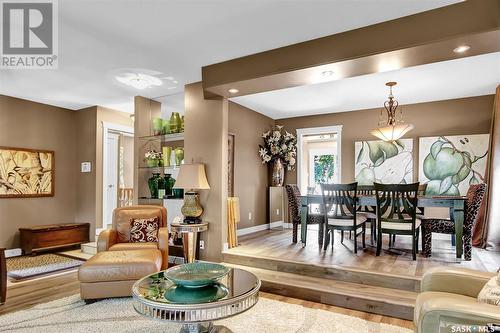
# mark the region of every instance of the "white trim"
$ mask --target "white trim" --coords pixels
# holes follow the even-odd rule
[[[334,125],[330,126],[316,127],[306,128],[302,128],[296,129],[297,137],[297,184],[300,190],[302,187],[301,180],[302,158],[302,136],[310,134],[320,134],[337,133],[337,148],[338,164],[341,168],[338,168],[338,176],[339,182],[342,182],[341,172],[342,166],[341,160],[342,132],[343,125]]]
[[[22,249],[20,248],[15,248],[11,249],[6,249],[5,252],[5,258],[15,257],[17,256],[21,256],[22,254]]]
[[[261,231],[279,227],[283,226],[284,223],[282,221],[278,221],[276,222],[268,223],[251,227],[240,229],[237,230],[237,236],[241,236]]]
[[[101,212],[102,223],[101,227],[105,229],[108,226],[104,226],[105,217],[107,209],[106,191],[107,187],[106,185],[108,181],[107,178],[108,155],[108,150],[107,146],[108,136],[109,130],[116,131],[128,136],[134,136],[134,128],[118,124],[103,121],[102,124],[103,133],[102,138],[102,201],[102,214]]]

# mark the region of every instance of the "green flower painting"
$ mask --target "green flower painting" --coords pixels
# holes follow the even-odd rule
[[[363,141],[355,142],[355,179],[359,185],[372,185],[374,182],[386,184],[403,184],[412,182],[413,174],[413,139],[402,139],[393,142],[375,141]]]
[[[484,176],[486,168],[489,138],[489,134],[482,134],[480,135],[446,136],[420,138],[419,145],[419,182],[428,184],[426,192],[427,195],[448,195],[453,196],[466,195],[469,185],[484,182]]]

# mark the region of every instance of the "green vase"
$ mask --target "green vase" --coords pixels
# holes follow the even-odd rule
[[[176,133],[180,132],[181,128],[181,120],[180,116],[178,112],[172,112],[170,119],[170,125],[171,133]]]
[[[160,174],[161,173],[153,173],[153,176],[148,179],[148,186],[150,190],[151,194],[151,198],[158,198],[158,180],[161,179]]]
[[[158,167],[159,165],[159,160],[155,159],[147,159],[145,160],[147,167]]]
[[[171,174],[165,174],[164,179],[165,180],[166,194],[168,196],[172,196],[172,190],[175,183],[175,179],[171,177]]]
[[[158,197],[159,199],[163,199],[166,195],[166,182],[164,178],[163,177],[159,177],[157,181],[158,185]]]
[[[180,147],[176,148],[174,152],[175,152],[175,156],[176,166],[180,166],[181,165],[183,160],[184,160],[184,148]]]
[[[164,167],[170,167],[171,165],[170,160],[171,162],[171,159],[172,147],[168,146],[163,146],[162,149],[163,161]]]
[[[153,135],[160,135],[162,134],[163,126],[163,120],[160,118],[153,118],[152,121]]]
[[[165,120],[162,120],[162,128],[163,128],[162,130],[163,134],[170,134],[171,132],[170,126],[170,122],[171,121],[163,119]]]

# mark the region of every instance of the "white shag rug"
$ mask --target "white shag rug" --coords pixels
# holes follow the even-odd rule
[[[79,294],[39,305],[32,308],[0,316],[0,332],[59,333],[121,332],[140,333],[177,333],[181,329],[181,324],[166,323],[146,318],[136,313],[133,307],[131,298],[108,299],[87,305],[80,299]],[[274,333],[278,332],[289,333],[328,333],[351,333],[355,332],[372,333],[412,333],[410,330],[392,325],[375,323],[358,318],[317,309],[312,309],[298,305],[260,298],[257,304],[249,310],[233,317],[215,322],[216,325],[224,325],[235,333]]]

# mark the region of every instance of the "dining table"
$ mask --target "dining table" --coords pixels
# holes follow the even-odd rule
[[[430,207],[434,207],[449,208],[450,214],[450,219],[455,223],[456,257],[458,258],[462,258],[463,252],[463,242],[462,238],[463,234],[463,228],[465,209],[465,203],[466,197],[460,196],[419,196],[418,199],[417,206],[421,208]],[[307,231],[307,217],[309,206],[310,204],[324,205],[322,195],[315,194],[301,195],[301,232],[300,236],[301,242],[304,246],[306,245]],[[376,207],[377,205],[375,195],[361,195],[357,197],[358,206],[367,206]]]

